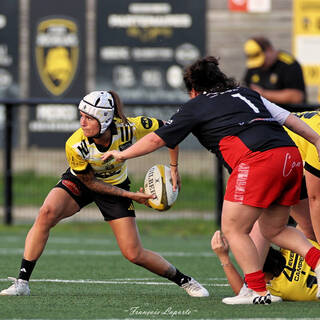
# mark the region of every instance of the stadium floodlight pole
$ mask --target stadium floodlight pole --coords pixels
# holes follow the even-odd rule
[[[5,115],[4,138],[4,146],[3,150],[4,158],[4,222],[7,226],[12,224],[12,112],[13,104],[5,104]]]

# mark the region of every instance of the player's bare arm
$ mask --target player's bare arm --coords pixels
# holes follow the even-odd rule
[[[223,235],[219,229],[214,234],[211,241],[211,247],[218,257],[220,261],[226,276],[231,287],[235,294],[238,294],[244,282],[242,278],[232,262],[229,256],[229,246],[226,239]]]
[[[178,165],[179,151],[179,147],[177,146],[173,149],[169,148],[170,160],[170,165],[171,175],[173,187],[173,191],[176,191],[178,187],[180,190],[181,188],[181,179],[179,174]]]
[[[81,181],[84,184],[91,190],[98,193],[106,194],[110,194],[115,196],[126,197],[131,199],[139,203],[145,204],[147,200],[153,197],[152,195],[149,195],[142,192],[138,192],[134,193],[112,185],[102,181],[96,178],[92,169],[88,168],[85,172],[81,173],[77,173],[77,176]]]
[[[315,146],[317,150],[319,160],[320,158],[320,135],[315,131],[308,125],[299,118],[296,116],[292,114],[290,114],[286,120],[284,124],[285,126],[291,130],[304,138],[311,143],[315,145]]]
[[[263,88],[260,86],[254,84],[250,84],[250,88],[256,91],[262,96],[271,101],[278,104],[286,104],[291,103],[293,104],[302,102],[304,98],[304,94],[303,91],[299,90],[299,89],[287,88],[279,90],[271,90]]]
[[[101,159],[105,161],[108,159],[113,157],[116,161],[125,161],[125,160],[141,156],[149,153],[156,150],[165,145],[165,142],[158,135],[153,132],[148,134],[139,140],[137,142],[127,149],[121,152],[117,151],[109,151],[104,154],[101,158]]]

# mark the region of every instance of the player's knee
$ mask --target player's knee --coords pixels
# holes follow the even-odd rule
[[[142,264],[143,260],[143,250],[142,250],[138,248],[132,248],[125,250],[123,253],[124,257],[131,262],[138,265]]]
[[[43,226],[52,227],[59,221],[57,215],[55,208],[49,205],[44,205],[40,208],[36,223],[39,224]]]
[[[260,228],[261,232],[261,233],[263,236],[265,238],[270,241],[271,241],[281,233],[286,227],[287,226],[281,226],[277,227],[268,228],[264,227]]]
[[[227,237],[231,236],[237,232],[238,231],[237,228],[236,229],[233,225],[227,224],[222,224],[221,230],[223,234]]]

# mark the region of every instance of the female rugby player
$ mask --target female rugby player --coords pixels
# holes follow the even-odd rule
[[[227,304],[271,304],[271,297],[267,290],[256,247],[249,235],[255,221],[259,219],[260,229],[265,238],[281,247],[297,252],[316,273],[320,281],[320,268],[319,264],[320,250],[314,247],[301,232],[287,225],[290,207],[299,201],[303,168],[302,160],[298,149],[283,128],[282,123],[315,145],[319,155],[320,145],[320,136],[297,117],[269,102],[253,90],[238,86],[234,79],[228,77],[218,68],[218,60],[214,57],[210,56],[198,60],[186,69],[183,77],[191,99],[174,114],[166,125],[147,135],[131,147],[121,152],[117,151],[106,152],[102,159],[114,158],[119,161],[147,154],[165,145],[170,148],[175,148],[189,133],[193,133],[204,147],[221,158],[230,172],[225,194],[222,213],[222,230],[239,265],[243,271],[249,290],[245,295],[241,294],[221,300]],[[268,107],[272,108],[276,117],[271,115]],[[320,296],[319,288],[316,296]]]
[[[66,152],[69,168],[62,176],[61,180],[49,193],[43,204],[35,221],[26,238],[23,258],[18,279],[14,279],[13,285],[6,289],[1,291],[0,295],[30,295],[28,282],[34,267],[44,249],[48,239],[50,230],[61,220],[71,216],[90,203],[95,202],[104,218],[111,226],[123,256],[133,263],[143,267],[156,274],[174,282],[184,289],[190,296],[199,297],[204,297],[209,295],[208,291],[192,278],[182,273],[157,253],[143,248],[140,239],[135,218],[135,212],[132,200],[143,204],[152,196],[139,192],[133,192],[129,190],[130,183],[127,173],[127,164],[121,161],[111,160],[106,163],[100,159],[107,150],[123,150],[129,147],[134,141],[139,139],[162,126],[163,122],[154,118],[142,117],[128,118],[124,115],[122,104],[117,94],[112,91],[94,91],[84,97],[79,105],[81,127],[66,142]],[[171,164],[175,164],[178,160],[177,149],[170,151]],[[174,167],[171,172],[175,184],[179,183],[177,171]]]

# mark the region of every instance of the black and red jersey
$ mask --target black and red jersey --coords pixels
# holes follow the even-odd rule
[[[163,139],[169,148],[173,148],[181,142],[189,133],[193,133],[204,147],[215,154],[223,160],[227,168],[231,170],[244,156],[248,156],[248,152],[263,151],[279,147],[288,146],[296,146],[279,123],[273,118],[263,102],[260,95],[253,90],[242,87],[233,89],[222,92],[210,93],[203,93],[192,99],[182,106],[178,110],[164,126],[154,132]]]

